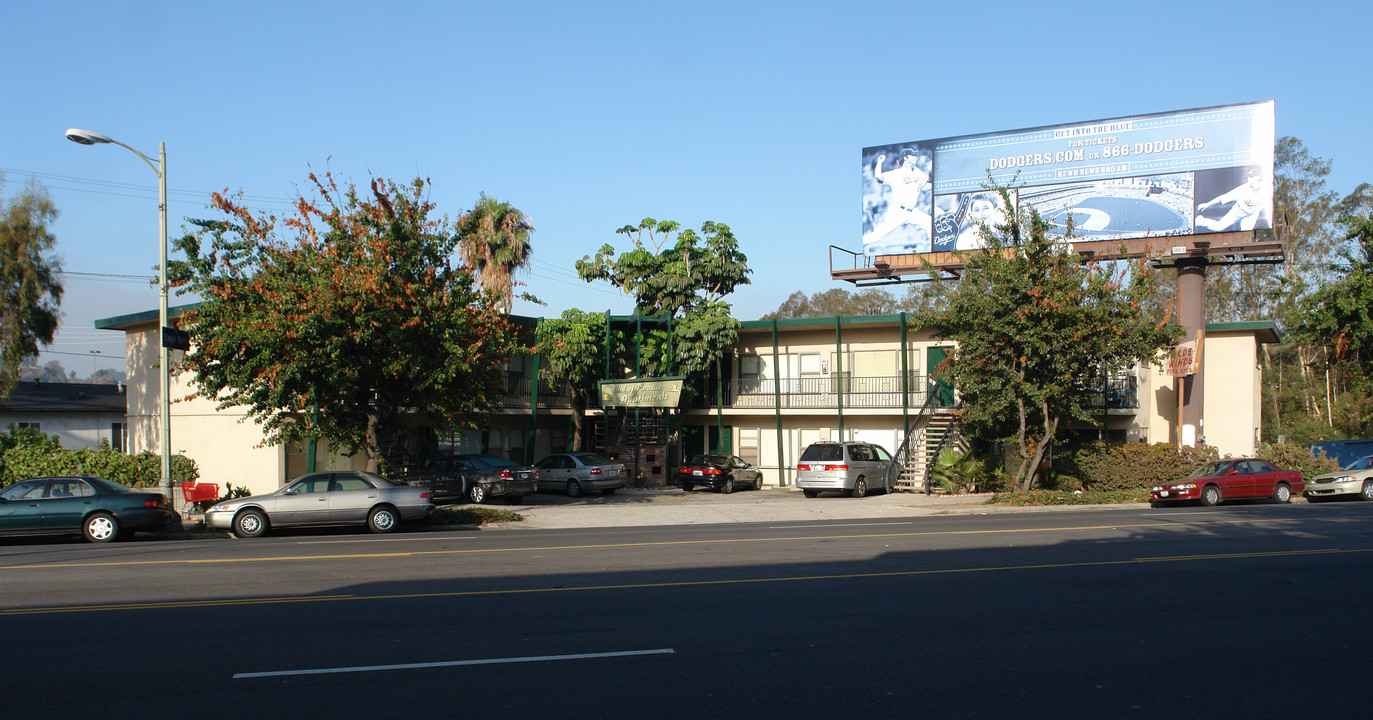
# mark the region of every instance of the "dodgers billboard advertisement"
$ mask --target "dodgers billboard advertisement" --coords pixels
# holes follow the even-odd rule
[[[1072,222],[1075,242],[1272,229],[1274,105],[1271,101],[1189,110],[969,136],[891,144],[863,149],[863,249],[869,256],[956,251],[981,247],[983,229],[1001,222],[1017,208],[1033,208],[1061,235]],[[992,184],[1010,189],[1010,208]]]

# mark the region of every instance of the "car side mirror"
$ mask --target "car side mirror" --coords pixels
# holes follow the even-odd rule
[[[1231,469],[1225,473],[1227,476],[1236,475],[1240,474],[1238,469],[1237,469]]]

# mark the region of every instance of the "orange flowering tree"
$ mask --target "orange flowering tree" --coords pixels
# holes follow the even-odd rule
[[[1063,438],[1071,419],[1093,424],[1092,409],[1100,400],[1103,369],[1122,370],[1136,363],[1150,363],[1175,343],[1181,329],[1151,312],[1155,278],[1143,262],[1135,264],[1086,261],[1067,247],[1073,228],[1063,237],[1049,235],[1047,223],[1033,209],[1011,218],[1007,224],[982,231],[986,247],[966,253],[967,269],[956,282],[941,281],[932,288],[932,310],[918,316],[939,338],[956,340],[958,348],[941,375],[952,378],[963,403],[962,427],[970,436],[1014,447],[1019,456],[1012,473],[1013,487],[1026,492],[1034,487],[1042,461],[1052,443]]]
[[[435,219],[421,179],[404,186],[374,178],[363,194],[353,185],[341,190],[330,175],[311,176],[312,197],[300,196],[285,217],[251,212],[240,200],[216,193],[211,200],[223,219],[192,221],[197,230],[176,242],[186,259],[170,264],[172,281],[204,299],[188,316],[192,347],[179,371],[191,373],[196,395],[216,400],[219,408],[241,407],[264,428],[268,444],[320,437],[351,453],[366,451],[375,470],[379,437],[404,438],[412,425],[432,425],[439,430],[477,426],[497,407],[502,387],[500,365],[514,355],[527,353],[514,325],[499,312],[497,298],[476,286],[471,269],[457,260],[457,237],[446,219]]]

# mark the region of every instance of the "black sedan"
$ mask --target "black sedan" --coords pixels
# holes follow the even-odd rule
[[[90,542],[100,543],[129,538],[137,531],[156,531],[169,525],[175,517],[165,496],[159,493],[138,491],[99,477],[85,476],[67,476],[26,479],[0,490],[0,535],[36,535],[81,534]]]
[[[741,484],[753,490],[761,489],[762,483],[762,472],[737,456],[721,454],[704,454],[696,457],[681,467],[678,473],[679,484],[686,493],[698,486],[708,486],[720,493],[731,493],[737,485]]]
[[[405,477],[406,484],[428,488],[435,499],[460,499],[479,504],[494,496],[503,496],[508,504],[518,504],[525,496],[535,492],[539,475],[536,468],[497,456],[478,454],[461,454],[436,460],[427,471]]]

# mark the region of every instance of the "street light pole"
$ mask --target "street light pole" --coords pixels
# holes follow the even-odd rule
[[[128,149],[142,159],[159,177],[159,329],[157,335],[159,351],[159,422],[161,462],[160,489],[171,501],[172,497],[171,473],[170,412],[169,388],[170,384],[169,355],[166,338],[166,330],[168,326],[168,288],[167,267],[168,245],[168,215],[165,142],[159,142],[159,154],[156,166],[147,155],[132,147],[102,134],[75,128],[67,129],[66,137],[77,144],[89,145],[112,143]]]

